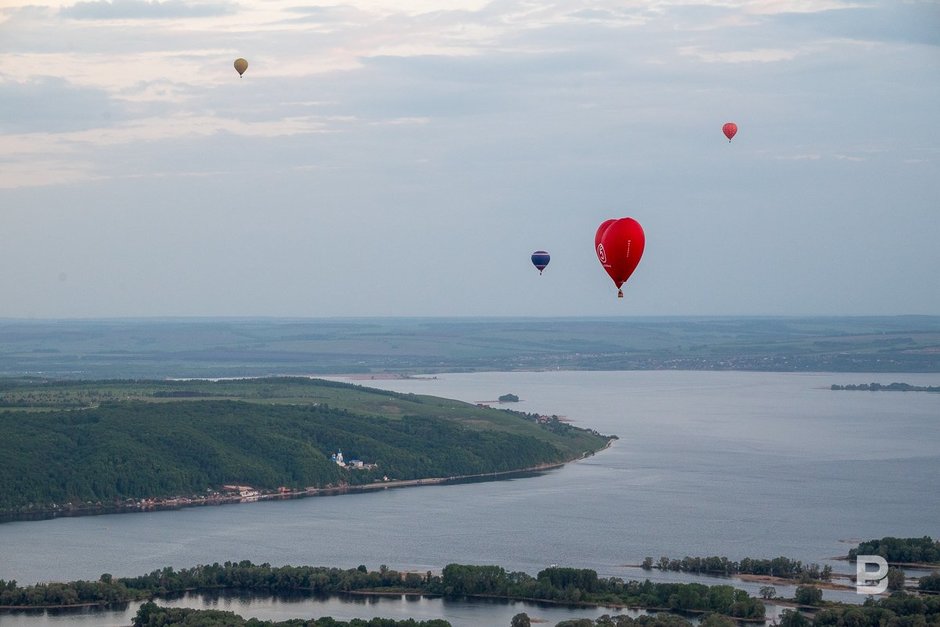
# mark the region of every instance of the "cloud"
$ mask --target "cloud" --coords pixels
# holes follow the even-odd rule
[[[817,161],[822,160],[823,156],[819,154],[801,154],[797,155],[781,156],[774,157],[779,160],[796,161]]]
[[[831,37],[837,37],[868,41],[913,43],[940,46],[940,3],[931,0],[915,1],[905,2],[897,1],[851,6],[838,11],[834,10],[813,14],[781,14],[772,18],[775,27],[782,27],[781,35],[789,36],[792,32],[799,31]]]
[[[11,188],[61,184],[114,178],[167,176],[165,172],[145,170],[129,171],[116,155],[119,148],[132,150],[142,145],[165,145],[169,153],[188,142],[199,142],[216,136],[227,135],[251,139],[274,139],[316,133],[334,132],[355,122],[355,120],[307,116],[290,117],[276,120],[252,121],[182,114],[166,117],[144,118],[108,127],[58,133],[25,133],[4,135],[0,141],[0,164],[4,164],[0,187]],[[193,175],[199,172],[179,171],[178,175]]]
[[[100,178],[89,164],[77,161],[39,159],[35,160],[25,160],[21,158],[6,160],[0,153],[0,189],[9,189],[71,184]]]
[[[234,10],[231,4],[203,3],[180,0],[167,0],[163,1],[153,0],[97,0],[77,3],[61,9],[61,14],[67,18],[87,20],[141,20],[215,17],[232,14]]]
[[[795,49],[763,48],[759,49],[722,51],[706,50],[698,46],[685,46],[678,49],[680,56],[693,57],[707,63],[770,63],[790,60],[801,54],[801,50]]]
[[[0,80],[0,99],[4,104],[4,114],[0,120],[0,131],[7,133],[26,133],[34,131],[55,132],[73,131],[99,127],[125,118],[125,112],[113,102],[103,90],[76,86],[61,78],[38,78],[24,83]]]

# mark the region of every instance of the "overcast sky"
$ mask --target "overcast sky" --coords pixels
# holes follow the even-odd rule
[[[370,0],[108,1],[0,0],[0,317],[279,316],[940,314],[940,2],[921,0]],[[619,300],[592,247],[600,222],[625,215],[640,221],[647,237],[646,253]],[[534,249],[547,249],[553,258],[541,277],[528,260]],[[732,144],[720,132],[727,120],[740,126]],[[241,79],[232,66],[238,56],[251,64]]]

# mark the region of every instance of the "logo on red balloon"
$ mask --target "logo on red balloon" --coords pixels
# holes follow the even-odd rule
[[[599,259],[602,264],[607,264],[606,254],[602,243],[598,243],[597,248],[597,254]]]

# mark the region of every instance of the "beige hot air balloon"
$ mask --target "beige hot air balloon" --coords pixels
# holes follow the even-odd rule
[[[244,74],[248,66],[248,62],[243,58],[239,58],[234,61],[234,67],[238,73],[240,77]]]

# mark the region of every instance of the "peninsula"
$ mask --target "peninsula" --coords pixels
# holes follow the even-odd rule
[[[9,461],[0,480],[0,520],[70,515],[329,494],[465,480],[488,480],[514,473],[547,469],[603,450],[612,438],[556,420],[435,397],[395,393],[344,383],[296,377],[262,379],[162,381],[113,380],[97,381],[0,380],[0,430],[7,435],[0,440],[0,457]]]

